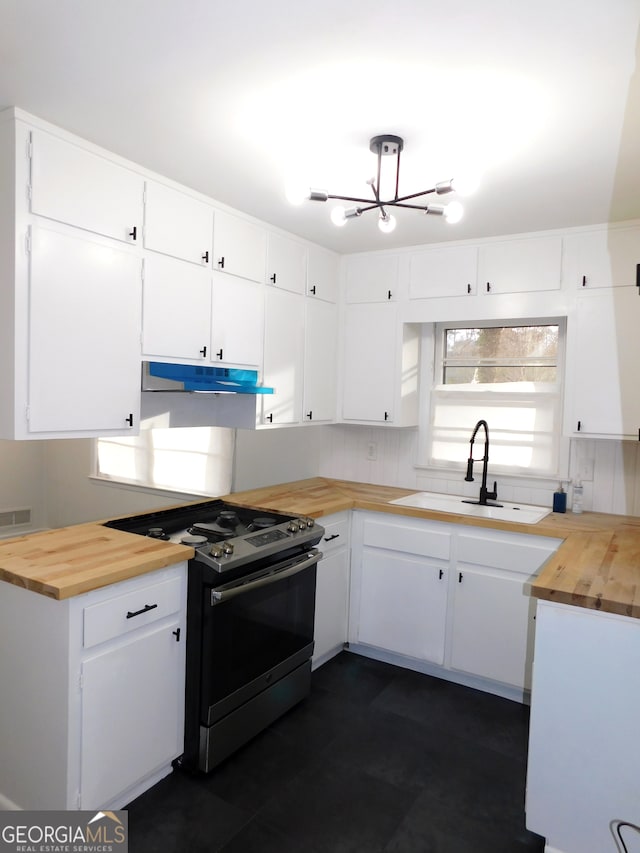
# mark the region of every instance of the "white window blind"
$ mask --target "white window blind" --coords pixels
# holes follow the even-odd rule
[[[429,465],[446,467],[463,467],[468,456],[470,436],[477,421],[483,419],[488,422],[490,433],[490,457],[492,471],[527,474],[554,475],[559,468],[561,408],[561,371],[562,338],[560,325],[527,327],[521,322],[517,327],[493,326],[489,335],[483,327],[472,329],[436,326],[436,381],[431,392],[430,413]]]
[[[235,435],[235,430],[216,427],[195,427],[191,428],[164,428],[142,429],[137,437],[105,437],[97,440],[97,452],[96,477],[106,480],[197,495],[216,496],[231,492]]]

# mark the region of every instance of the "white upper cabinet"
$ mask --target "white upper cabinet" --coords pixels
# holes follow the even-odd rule
[[[338,302],[339,256],[333,253],[316,246],[310,246],[308,251],[307,282],[306,292],[308,296],[330,302]]]
[[[257,283],[239,278],[232,278],[214,272],[213,277],[210,361],[261,369],[263,360],[264,308],[264,288]]]
[[[314,299],[307,299],[305,307],[304,369],[304,399],[303,408],[305,420],[313,423],[320,422],[330,422],[335,420],[336,401],[337,351],[337,305]]]
[[[478,259],[478,248],[474,246],[429,249],[412,255],[410,261],[409,298],[414,299],[470,295],[475,294]]]
[[[41,130],[32,130],[31,135],[31,165],[30,212],[57,221],[129,243],[140,241],[143,218],[143,198],[144,182],[141,176],[96,154]]]
[[[342,421],[386,424],[396,426],[409,426],[417,424],[419,340],[416,327],[398,322],[398,303],[373,303],[369,304],[352,304],[345,306],[343,383],[342,390]]]
[[[639,283],[637,278],[640,261],[640,226],[626,228],[620,227],[570,234],[564,239],[564,257],[565,277],[571,285],[581,288],[622,287]]]
[[[478,292],[489,294],[531,292],[560,289],[561,282],[562,239],[558,236],[545,236],[485,243],[479,246],[478,269]]]
[[[262,424],[300,424],[302,413],[303,389],[305,298],[300,295],[271,287],[265,289],[264,385],[274,388],[274,394],[262,396]]]
[[[213,268],[221,272],[263,283],[265,276],[267,233],[261,227],[239,217],[217,210],[214,215],[213,258]]]
[[[139,427],[140,389],[140,320],[141,260],[126,248],[77,231],[32,227],[29,287],[28,410],[28,431],[46,439],[48,433],[125,433]]]
[[[640,360],[640,339],[638,332],[640,321],[640,293],[636,287],[617,287],[586,290],[578,294],[573,318],[569,319],[567,337],[567,365],[565,435],[585,435],[609,438],[640,438],[640,397],[638,375]]]
[[[143,332],[142,345],[143,355],[151,359],[170,357],[194,361],[207,361],[210,356],[211,292],[211,271],[167,256],[149,253],[144,260],[143,311]]]
[[[147,180],[145,187],[144,247],[165,254],[203,266],[211,266],[213,233],[213,207],[186,194],[157,182]]]
[[[397,291],[398,283],[398,259],[397,255],[379,254],[361,255],[348,257],[346,261],[346,285],[345,302],[350,303],[366,303],[396,301],[398,297]]]
[[[268,239],[267,274],[267,283],[282,289],[301,294],[305,294],[306,286],[307,262],[307,246],[290,239],[270,232]]]

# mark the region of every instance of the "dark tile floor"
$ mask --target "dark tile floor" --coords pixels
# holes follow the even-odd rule
[[[524,799],[528,710],[524,705],[345,652],[312,674],[312,695],[208,775],[195,777],[177,771],[129,805],[130,853],[216,853],[492,853],[543,853],[544,841],[524,828]]]

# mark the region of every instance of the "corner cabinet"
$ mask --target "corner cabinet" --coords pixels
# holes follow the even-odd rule
[[[59,601],[4,583],[0,600],[2,646],[22,649],[22,654],[5,655],[0,663],[0,673],[5,690],[0,724],[4,755],[0,771],[0,792],[22,809],[74,809],[121,808],[172,770],[171,762],[183,753],[186,608],[186,562],[63,601]]]
[[[387,424],[393,426],[415,426],[418,420],[419,331],[416,326],[399,322],[398,304],[393,302],[349,304],[345,306],[343,334],[344,338],[344,353],[342,399],[342,420],[346,422]]]

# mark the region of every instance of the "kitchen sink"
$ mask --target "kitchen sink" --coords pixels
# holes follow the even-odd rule
[[[535,524],[551,512],[551,508],[526,504],[520,504],[507,501],[502,502],[504,506],[488,506],[462,502],[468,500],[462,496],[428,492],[419,492],[391,501],[391,504],[441,512],[455,513],[461,515],[527,524]]]

